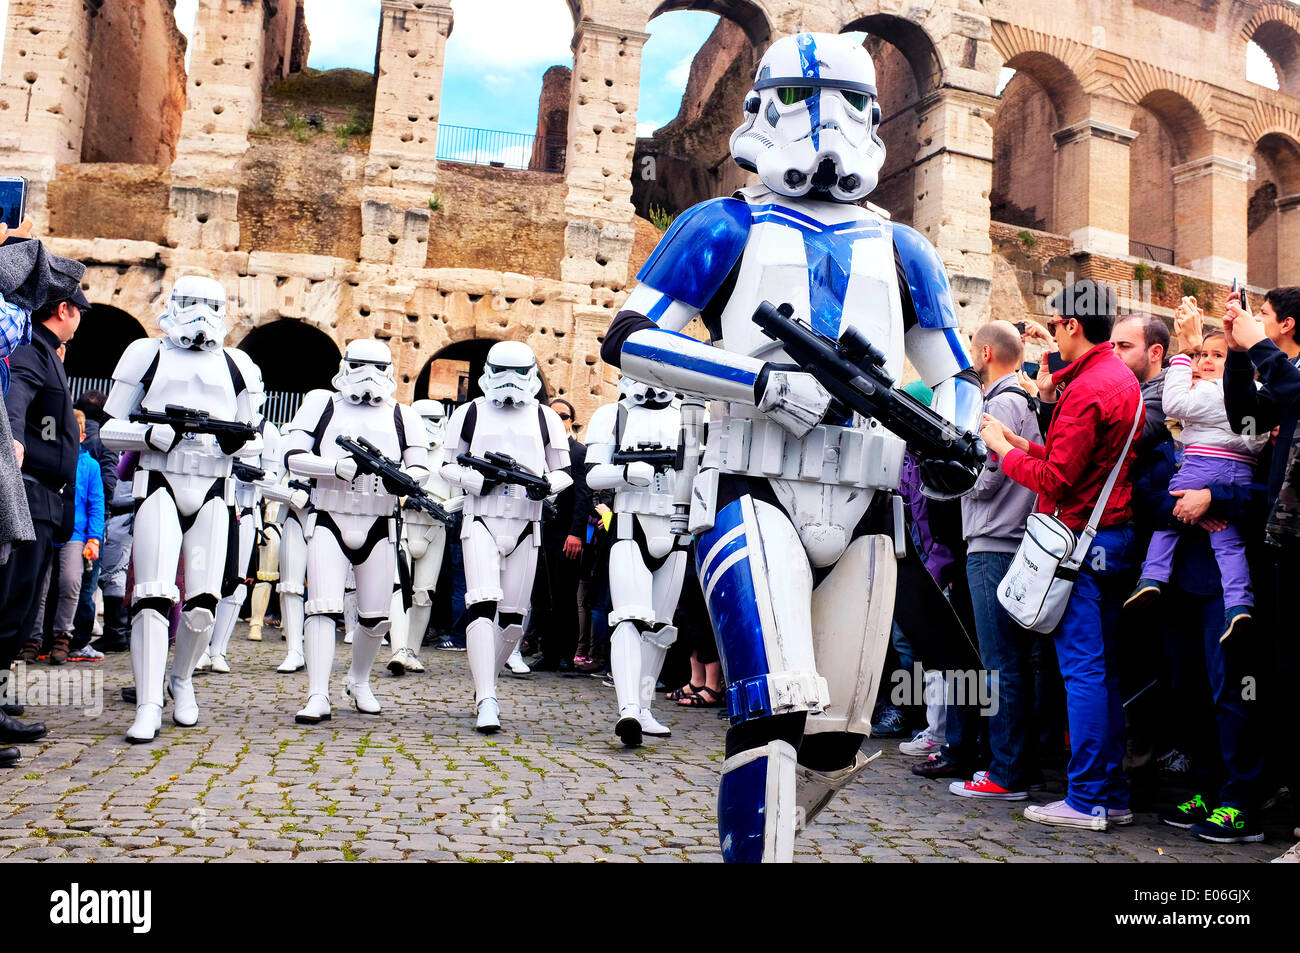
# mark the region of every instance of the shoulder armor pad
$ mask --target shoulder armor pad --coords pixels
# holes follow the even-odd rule
[[[701,311],[718,290],[739,259],[748,239],[751,223],[750,208],[745,202],[731,198],[717,198],[693,206],[677,218],[637,275],[637,279],[671,298]]]
[[[252,382],[261,382],[263,378],[260,367],[256,364],[248,353],[236,347],[228,347],[224,349],[227,356],[243,377],[246,388]]]
[[[403,433],[405,438],[402,449],[413,446],[428,449],[430,444],[429,437],[422,418],[408,404],[398,404]]]
[[[540,428],[542,433],[543,441],[546,446],[561,448],[567,451],[569,446],[568,439],[563,423],[557,413],[548,406],[539,403],[538,407]]]
[[[334,396],[333,392],[322,389],[307,392],[292,420],[285,428],[284,432],[299,431],[312,432]]]
[[[891,223],[894,245],[906,275],[918,322],[921,327],[937,329],[960,327],[948,279],[942,262],[934,248],[926,238],[910,227],[899,223]]]
[[[162,338],[141,338],[131,342],[121,356],[112,374],[113,380],[129,383],[140,383],[159,354],[162,343]]]

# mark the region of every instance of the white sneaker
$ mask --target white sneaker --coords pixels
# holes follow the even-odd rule
[[[899,751],[905,755],[916,757],[928,757],[933,754],[939,754],[944,744],[935,740],[927,727],[910,740],[898,744]]]
[[[1100,814],[1084,813],[1076,810],[1063,800],[1043,805],[1029,805],[1023,812],[1025,818],[1038,823],[1055,826],[1060,826],[1099,831],[1107,830],[1108,822],[1103,809]]]
[[[486,734],[494,733],[500,729],[499,710],[499,705],[496,698],[484,698],[478,703],[477,710],[476,730],[481,733]]]
[[[407,672],[414,673],[423,673],[425,669],[415,651],[409,647],[403,650],[405,654],[403,661]]]
[[[199,672],[211,670],[212,664],[211,659],[207,651],[205,651],[200,658],[198,662],[195,666],[194,671]]]
[[[142,705],[137,708],[135,719],[126,734],[126,740],[132,744],[139,744],[152,742],[159,732],[161,725],[162,710],[160,706],[154,705]]]
[[[667,737],[671,735],[671,729],[661,723],[655,718],[650,710],[642,708],[639,713],[638,718],[643,734],[650,737]]]
[[[331,719],[331,706],[327,696],[315,694],[309,697],[305,706],[295,714],[295,722],[304,724],[314,724]]]
[[[519,676],[530,674],[531,670],[522,657],[517,648],[506,660],[505,667],[512,675]]]
[[[395,677],[401,677],[406,673],[407,669],[404,648],[393,653],[386,666],[391,675]]]
[[[346,632],[343,640],[344,644],[352,645],[353,639],[353,635],[351,631]]]
[[[277,669],[277,672],[286,674],[300,671],[305,668],[305,658],[301,652],[291,651],[287,654],[285,659]]]
[[[169,691],[174,700],[173,715],[174,724],[185,727],[193,726],[197,723],[199,716],[199,709],[192,682],[189,678],[181,682],[173,675],[169,680]]]
[[[223,653],[211,657],[210,662],[211,671],[215,673],[224,674],[229,674],[231,670],[226,657]]]
[[[345,676],[344,687],[346,695],[351,698],[357,711],[367,714],[379,714],[382,709],[380,704],[370,688],[369,684],[358,681],[350,675]]]
[[[1300,863],[1300,843],[1297,843],[1281,855],[1273,859],[1270,863]]]

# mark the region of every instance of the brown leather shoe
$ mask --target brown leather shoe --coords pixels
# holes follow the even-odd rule
[[[50,665],[60,665],[67,662],[70,654],[70,635],[66,633],[56,635],[48,658]]]
[[[17,659],[28,664],[34,664],[38,659],[41,646],[39,641],[28,641],[23,644]]]

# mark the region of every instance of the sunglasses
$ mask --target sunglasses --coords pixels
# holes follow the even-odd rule
[[[569,421],[573,420],[573,416],[565,413],[561,413],[558,415],[562,421]]]

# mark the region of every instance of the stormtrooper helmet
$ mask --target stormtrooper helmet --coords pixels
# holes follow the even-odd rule
[[[259,366],[250,361],[249,373],[244,374],[250,406],[258,421],[264,419],[264,409],[267,399],[267,395],[264,380]]]
[[[173,344],[181,348],[212,351],[222,348],[226,332],[226,292],[223,286],[214,279],[197,276],[182,276],[174,285],[165,310],[159,320],[160,327]]]
[[[447,416],[445,408],[441,401],[430,399],[423,399],[414,402],[411,407],[423,420],[430,443],[430,449],[436,449],[442,446]]]
[[[527,403],[534,401],[542,385],[533,351],[523,342],[503,341],[493,345],[488,354],[483,374],[480,378],[479,384],[486,397],[498,406]]]
[[[390,398],[397,388],[393,372],[391,353],[387,345],[380,341],[371,339],[359,339],[351,342],[346,346],[338,374],[332,380],[333,386],[351,403],[378,406]]]
[[[766,187],[781,195],[800,197],[811,194],[839,202],[857,202],[875,189],[886,152],[879,135],[882,112],[878,103],[874,63],[864,47],[849,35],[802,33],[777,40],[762,57],[752,89],[744,103],[745,122],[731,135],[730,146],[733,159],[742,169],[757,173]]]
[[[651,409],[658,409],[669,405],[675,396],[673,392],[665,388],[640,382],[625,375],[620,379],[619,388],[621,397],[630,404],[644,406]]]

